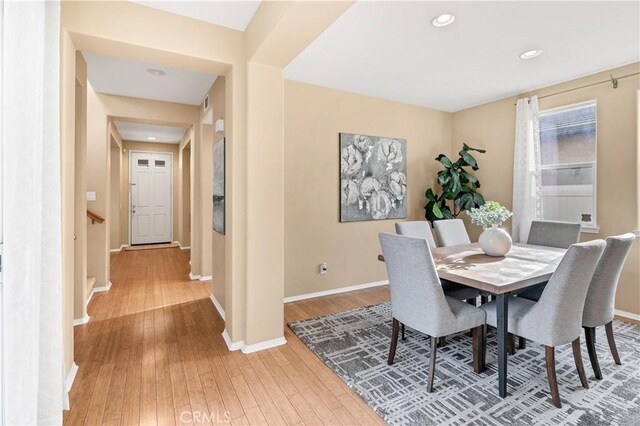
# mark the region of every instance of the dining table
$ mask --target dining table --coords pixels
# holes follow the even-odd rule
[[[508,305],[509,297],[525,290],[542,286],[548,281],[555,271],[567,249],[518,243],[513,244],[509,252],[504,256],[495,257],[486,255],[477,243],[434,248],[431,252],[439,278],[480,290],[482,294],[491,295],[495,298],[497,321],[498,386],[498,395],[503,398],[507,396],[507,375]],[[379,255],[377,260],[384,261],[383,255]]]

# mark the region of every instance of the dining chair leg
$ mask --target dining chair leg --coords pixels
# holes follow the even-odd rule
[[[580,341],[580,336],[572,342],[573,355],[575,363],[580,379],[582,385],[586,390],[589,386],[586,375],[584,369],[581,352]]]
[[[599,364],[596,350],[595,345],[595,335],[596,329],[593,327],[583,327],[585,332],[585,338],[586,344],[588,351],[590,362],[594,371],[594,374],[597,380],[601,380],[603,378]]]
[[[393,364],[396,350],[399,331],[399,322],[397,319],[393,318],[392,326],[392,330],[391,343],[387,364],[391,365]]]
[[[610,323],[605,324],[605,328],[608,342],[611,352],[615,362],[617,365],[621,365],[621,363],[615,342],[613,332],[613,327],[612,322],[608,322]]]
[[[475,373],[481,373],[485,367],[483,353],[485,344],[484,325],[472,328],[472,347],[473,367]]]
[[[431,351],[429,365],[428,379],[427,388],[427,392],[431,393],[433,389],[433,385],[435,373],[436,360],[437,348],[437,344],[438,338],[434,337],[431,337]]]
[[[508,334],[507,343],[507,353],[510,355],[514,355],[515,353],[515,348],[514,335],[510,333]]]
[[[401,326],[401,336],[402,340],[406,340],[405,333],[405,326],[403,323]]]
[[[519,335],[518,344],[519,349],[525,349],[526,347],[526,339],[524,337],[520,337]]]
[[[549,384],[552,398],[554,404],[557,408],[561,408],[561,402],[559,394],[558,386],[555,367],[555,354],[554,347],[550,346],[545,346],[545,353],[546,367]]]
[[[437,345],[438,347],[442,347],[446,346],[447,342],[447,336],[444,336],[437,338]]]
[[[488,303],[488,296],[481,295],[480,297],[480,301],[481,305],[484,304]]]

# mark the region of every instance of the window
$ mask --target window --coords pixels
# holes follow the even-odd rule
[[[543,219],[550,220],[580,222],[583,226],[583,231],[597,232],[596,211],[596,122],[597,110],[595,101],[540,112],[539,119],[543,208]]]
[[[154,163],[156,168],[164,168],[165,166],[165,161],[163,160],[155,160]]]
[[[149,166],[149,160],[147,159],[138,159],[137,162],[137,166],[140,167],[148,168]]]

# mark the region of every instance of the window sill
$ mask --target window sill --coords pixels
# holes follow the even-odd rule
[[[581,228],[581,233],[597,234],[600,233],[600,228],[597,226],[586,225],[582,225]]]

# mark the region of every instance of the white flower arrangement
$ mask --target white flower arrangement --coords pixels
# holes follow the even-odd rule
[[[487,201],[485,204],[478,208],[472,208],[466,212],[471,219],[472,223],[479,226],[482,226],[485,230],[491,227],[499,226],[512,216],[512,212],[502,206],[497,202],[493,201]]]

